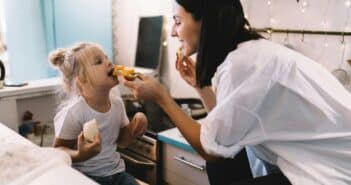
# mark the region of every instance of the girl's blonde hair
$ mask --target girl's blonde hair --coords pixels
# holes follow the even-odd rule
[[[71,94],[76,94],[76,95],[80,94],[79,90],[76,83],[76,76],[90,83],[90,79],[86,71],[86,67],[89,61],[94,59],[98,51],[103,52],[103,49],[98,45],[94,43],[84,42],[74,43],[71,47],[65,48],[60,48],[53,51],[49,54],[49,59],[51,63],[54,67],[58,68],[62,76],[64,89],[66,93]]]
[[[91,79],[87,72],[86,67],[90,60],[94,60],[94,59],[98,52],[104,52],[101,46],[94,43],[84,42],[74,43],[71,47],[65,48],[60,48],[53,51],[49,54],[49,59],[52,65],[60,71],[62,76],[63,84],[63,92],[58,92],[59,101],[62,102],[58,109],[60,109],[71,102],[71,100],[81,95],[81,88],[78,86],[76,81],[77,77],[91,84]]]

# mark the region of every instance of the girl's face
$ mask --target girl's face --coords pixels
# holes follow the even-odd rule
[[[107,89],[108,90],[119,83],[118,78],[114,77],[111,74],[112,69],[113,71],[113,66],[104,52],[97,48],[95,49],[94,47],[93,51],[89,54],[91,59],[87,61],[86,69],[88,78],[89,78],[89,82],[91,83],[92,87],[97,88]]]
[[[174,23],[172,29],[172,34],[170,34],[174,37],[178,37],[178,39],[181,43],[181,47],[182,49],[183,55],[188,56],[192,55],[192,54],[196,53],[199,43],[200,34],[201,30],[201,21],[196,21],[189,12],[188,12],[181,6],[174,1],[175,2],[173,8],[173,15]]]

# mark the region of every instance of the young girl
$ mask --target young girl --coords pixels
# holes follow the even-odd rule
[[[73,167],[80,171],[101,184],[110,184],[133,185],[137,183],[133,177],[125,172],[125,166],[124,162],[116,151],[116,144],[122,147],[126,147],[137,137],[143,135],[147,127],[147,120],[144,114],[140,113],[136,114],[130,123],[126,115],[123,103],[121,99],[110,95],[110,89],[119,83],[118,79],[112,75],[113,66],[102,49],[98,45],[90,43],[78,43],[67,49],[58,49],[52,52],[49,56],[51,63],[61,71],[63,79],[64,90],[68,100],[61,104],[59,111],[54,118],[55,132],[55,136],[54,147],[60,148],[65,151],[70,155],[73,162]],[[84,123],[96,118],[99,128],[99,132],[92,143],[85,140],[82,132]]]

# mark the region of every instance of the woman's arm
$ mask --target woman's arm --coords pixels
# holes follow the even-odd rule
[[[206,160],[214,160],[217,158],[210,155],[205,152],[201,144],[200,139],[200,125],[183,111],[181,109],[172,98],[166,89],[159,83],[155,80],[149,77],[139,74],[141,81],[130,81],[122,80],[123,84],[130,89],[133,93],[135,97],[146,100],[150,100],[155,101],[160,105],[170,118],[176,125],[182,134],[185,138],[196,151]]]
[[[215,94],[211,86],[207,86],[202,88],[199,88],[196,83],[196,79],[195,75],[196,73],[195,66],[195,62],[189,57],[180,56],[182,57],[180,59],[178,55],[177,54],[176,68],[178,71],[183,80],[186,82],[196,90],[200,97],[208,113],[209,112],[210,112],[216,104],[216,99]]]
[[[214,92],[211,86],[207,86],[200,89],[201,88],[196,88],[196,90],[200,97],[207,111],[208,112],[209,112],[213,109],[216,104],[216,97]]]
[[[190,117],[183,111],[181,109],[171,97],[168,93],[163,93],[157,101],[164,110],[175,124],[185,138],[194,149],[207,161],[212,161],[217,159],[217,157],[207,154],[204,150],[201,144],[200,139],[200,131],[201,125],[194,120]]]
[[[72,160],[72,162],[81,162],[86,160],[96,155],[101,151],[100,136],[98,135],[92,143],[87,143],[84,139],[83,133],[82,133],[78,136],[78,140],[68,140],[57,138],[55,138],[54,142],[53,147],[58,148],[64,151],[69,154]]]
[[[146,131],[148,122],[146,117],[143,113],[137,112],[139,113],[136,113],[131,122],[126,126],[122,128],[121,129],[118,138],[117,143],[119,147],[125,148],[127,147],[134,142],[134,141],[138,136],[142,136],[145,132]]]

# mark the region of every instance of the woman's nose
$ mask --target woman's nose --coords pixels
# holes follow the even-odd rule
[[[172,25],[171,34],[172,37],[177,37],[178,35],[175,28],[175,24]]]

